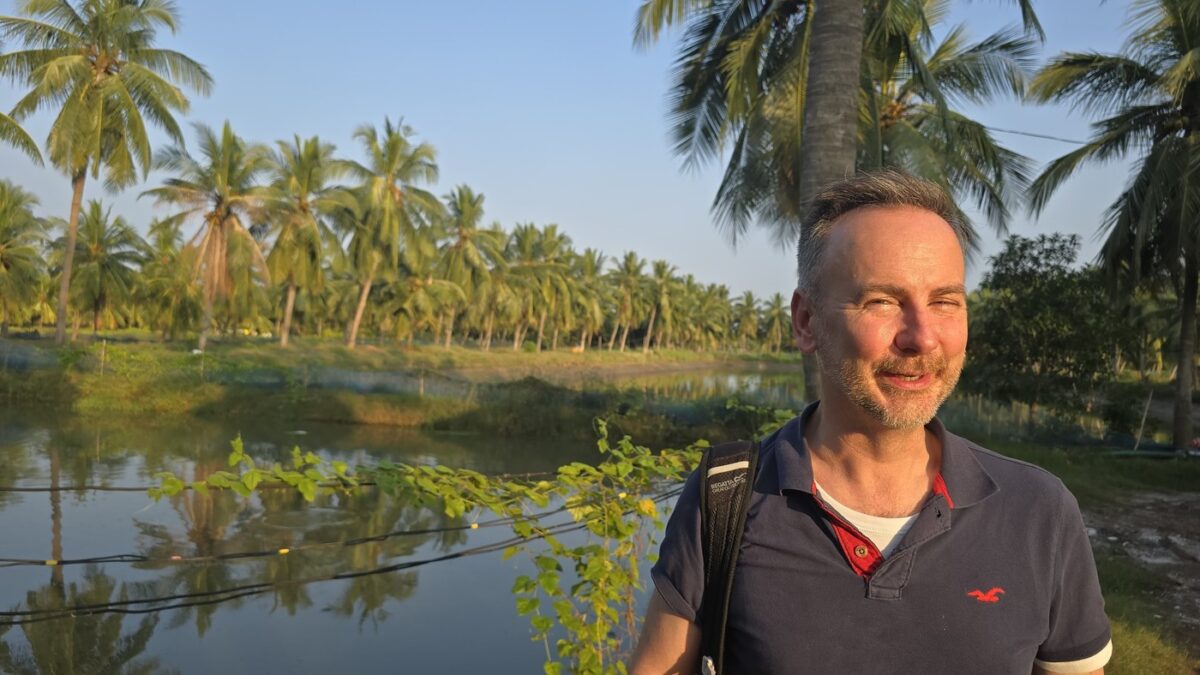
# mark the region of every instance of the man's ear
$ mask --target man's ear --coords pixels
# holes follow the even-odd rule
[[[794,339],[799,350],[806,354],[813,354],[818,346],[813,326],[815,310],[815,304],[808,296],[798,289],[794,291],[791,303],[791,320]]]

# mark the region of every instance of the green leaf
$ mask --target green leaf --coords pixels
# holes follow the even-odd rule
[[[515,546],[509,546],[503,550],[502,555],[502,560],[507,560],[511,558],[516,555],[520,551],[519,547]]]
[[[550,631],[554,624],[553,618],[543,615],[532,617],[531,623],[537,633],[534,637],[535,640],[541,639],[541,637]]]
[[[536,584],[533,579],[526,575],[521,575],[515,580],[511,590],[512,594],[520,594],[529,593],[535,590]]]
[[[245,487],[250,490],[253,491],[260,482],[261,480],[261,475],[256,469],[245,473],[242,477],[242,482]]]
[[[316,494],[317,486],[316,482],[309,479],[301,479],[298,484],[297,487],[306,501],[312,502],[315,498]]]
[[[553,596],[560,592],[558,587],[560,576],[557,572],[543,572],[538,575],[537,581],[539,585],[546,594]]]
[[[544,663],[544,669],[545,675],[561,675],[562,671],[562,664],[557,662],[548,662],[550,661]]]
[[[536,610],[540,604],[540,600],[534,596],[529,598],[519,598],[516,602],[516,607],[518,614],[524,616]]]

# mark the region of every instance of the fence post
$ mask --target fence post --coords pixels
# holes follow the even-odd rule
[[[1151,387],[1149,393],[1140,422],[1136,440],[1133,449],[1135,452],[1139,449],[1146,420],[1153,395],[1153,387]]]

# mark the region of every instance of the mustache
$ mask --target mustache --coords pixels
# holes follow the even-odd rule
[[[898,358],[888,358],[875,364],[874,370],[877,374],[885,372],[892,373],[919,374],[945,372],[949,366],[949,360],[943,355],[930,355],[929,356]]]

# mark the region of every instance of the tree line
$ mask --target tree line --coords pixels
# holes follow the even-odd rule
[[[290,336],[340,334],[352,348],[362,333],[411,343],[416,337],[439,342],[540,349],[726,349],[781,351],[790,332],[788,301],[778,292],[764,302],[748,291],[734,298],[725,285],[701,283],[664,260],[648,261],[632,251],[613,259],[592,248],[577,250],[558,225],[518,224],[510,229],[484,222],[484,196],[462,184],[439,199],[415,183],[414,169],[428,179],[436,175],[433,147],[412,141],[410,128],[388,122],[378,129],[366,125],[357,131],[368,162],[337,159],[333,146],[314,138],[279,141],[273,149],[245,142],[227,125],[219,132],[197,124],[199,159],[174,146],[160,158],[180,166],[180,174],[143,193],[180,211],[150,223],[146,239],[126,219],[95,199],[81,209],[68,309],[75,328],[155,330],[164,341],[199,331],[201,348],[209,332],[272,334],[286,347]],[[0,181],[0,300],[0,333],[8,334],[10,324],[34,327],[56,321],[53,293],[63,273],[67,239],[63,222],[36,215],[37,198],[10,182]],[[386,218],[376,217],[377,200],[405,205]],[[202,225],[189,241],[184,238],[185,220],[195,217]],[[349,185],[334,181],[356,177]]]

